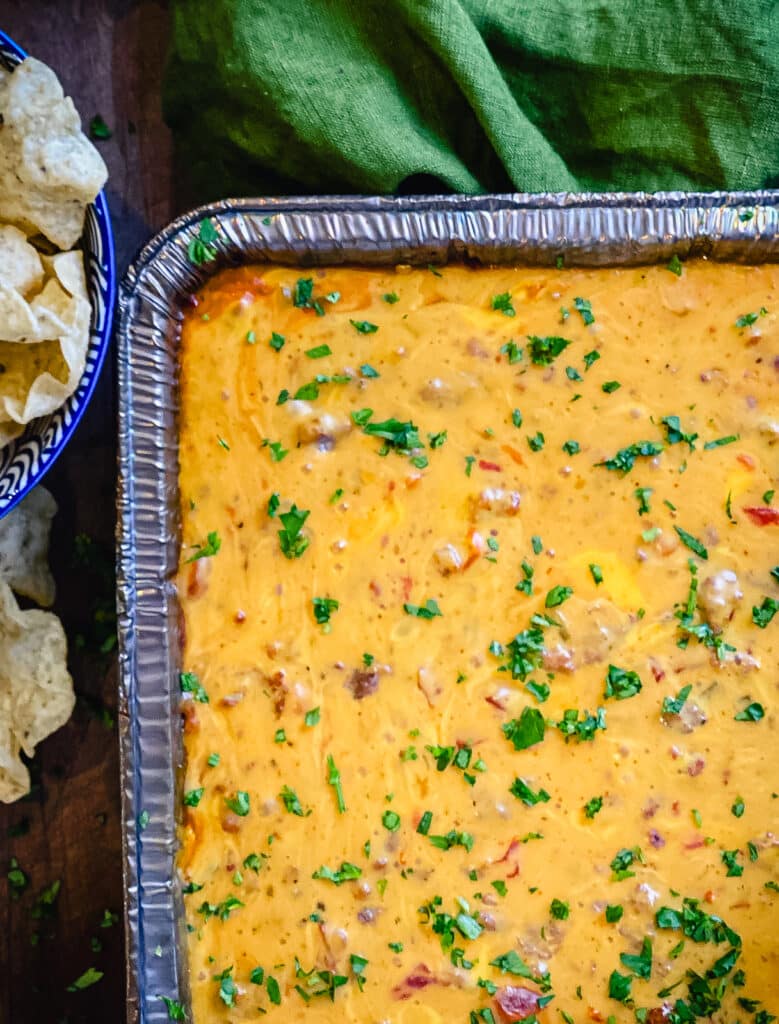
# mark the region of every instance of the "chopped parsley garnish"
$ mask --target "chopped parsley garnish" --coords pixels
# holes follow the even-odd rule
[[[612,458],[596,464],[609,470],[619,472],[623,475],[627,474],[634,466],[636,458],[641,457],[651,458],[663,452],[663,445],[658,442],[645,440],[634,443],[618,451]]]
[[[726,651],[734,651],[732,645],[726,643],[721,635],[715,632],[713,628],[706,622],[695,623],[694,619],[697,606],[697,592],[698,586],[697,567],[693,560],[689,558],[688,565],[691,575],[690,584],[686,603],[676,607],[674,614],[679,622],[678,630],[682,635],[676,645],[683,649],[687,647],[691,636],[696,638],[698,642],[714,650],[719,660],[723,659]]]
[[[581,315],[584,325],[588,326],[596,321],[592,312],[591,304],[589,301],[579,297],[575,297],[574,300],[574,307]]]
[[[325,357],[332,354],[332,351],[329,345],[325,344],[321,344],[305,351],[306,356],[311,359],[317,359]]]
[[[234,967],[230,966],[220,973],[212,976],[212,980],[220,983],[218,994],[223,1003],[229,1008],[235,1007],[235,1000],[238,993],[238,989],[232,977]]]
[[[674,525],[674,530],[687,548],[703,560],[708,560],[708,553],[706,548],[699,540],[679,526]]]
[[[422,815],[416,829],[417,833],[427,836],[432,822],[433,815],[430,810],[426,810]]]
[[[311,811],[304,811],[301,805],[298,797],[295,791],[288,786],[284,785],[279,795],[282,802],[287,812],[300,817],[304,817],[309,815]]]
[[[760,316],[767,316],[768,310],[762,306],[758,312],[749,312],[738,317],[735,322],[735,326],[739,329],[754,325],[757,321]]]
[[[333,612],[337,611],[340,606],[339,601],[335,599],[327,597],[323,598],[319,597],[313,597],[312,602],[315,620],[319,624],[324,625],[329,623]]]
[[[679,416],[672,415],[662,418],[661,423],[666,427],[666,439],[669,445],[681,443],[686,443],[691,451],[695,451],[695,442],[699,436],[697,433],[687,433],[682,430]]]
[[[580,712],[576,709],[565,709],[562,719],[553,724],[565,737],[567,743],[570,738],[575,738],[580,742],[593,741],[596,731],[604,731],[606,727],[606,710],[598,707],[596,714],[592,715],[587,711]]]
[[[623,966],[627,968],[637,977],[643,979],[647,979],[651,976],[652,962],[652,944],[649,938],[644,937],[640,954],[636,955],[624,953],[620,955],[620,960]]]
[[[281,550],[287,559],[300,558],[310,544],[309,537],[304,536],[301,532],[303,526],[311,511],[298,509],[294,503],[289,511],[278,515],[282,525],[282,529],[278,531]]]
[[[400,815],[391,810],[385,810],[382,816],[382,823],[385,829],[391,832],[395,832],[399,830],[401,823]]]
[[[641,851],[637,846],[633,848],[624,848],[620,849],[612,860],[610,864],[613,873],[612,878],[613,881],[620,881],[635,876],[635,872],[628,869],[635,863],[644,863]]]
[[[544,543],[538,535],[539,534],[534,533],[530,540],[531,547],[533,548],[533,555],[540,555],[544,548]]]
[[[338,886],[347,881],[355,880],[361,877],[363,871],[359,867],[349,862],[342,862],[339,868],[335,870],[323,865],[312,874],[312,879],[320,879],[329,881]]]
[[[513,679],[519,678],[522,682],[535,670],[541,666],[544,650],[542,629],[535,624],[531,627],[517,634],[505,647],[495,642],[490,646],[490,653],[499,657],[507,654],[508,658],[507,663],[500,667],[499,671],[510,671]]]
[[[524,750],[544,740],[545,731],[545,722],[542,713],[535,708],[525,707],[521,713],[519,719],[513,719],[503,724],[502,729],[505,736],[513,745],[515,750]]]
[[[396,304],[399,300],[399,296],[394,292],[389,293],[384,293],[382,297],[383,301],[389,304]]]
[[[568,902],[554,898],[550,905],[550,913],[553,918],[557,920],[568,920],[570,909]]]
[[[601,385],[601,389],[605,394],[610,394],[622,387],[619,381],[613,380],[605,382]]]
[[[616,923],[623,917],[624,911],[623,906],[618,904],[616,905],[607,905],[605,909],[605,918],[608,923]]]
[[[572,342],[559,336],[528,336],[529,343],[527,347],[528,353],[534,365],[549,366]]]
[[[760,628],[766,628],[772,620],[779,609],[779,601],[769,596],[765,596],[760,606],[753,606],[752,611],[752,622]]]
[[[674,254],[666,267],[666,269],[675,275],[681,278],[683,267],[682,262],[677,254]]]
[[[764,707],[758,702],[752,702],[734,716],[736,721],[759,722],[764,716]]]
[[[631,997],[631,987],[633,979],[631,975],[624,975],[619,972],[614,970],[610,976],[608,993],[611,998],[623,1003],[627,1003]]]
[[[583,377],[581,375],[574,367],[570,366],[566,366],[565,371],[566,375],[568,379],[574,382],[579,382],[583,381]]]
[[[524,579],[515,585],[515,590],[531,596],[533,592],[532,580],[534,575],[534,568],[524,559],[521,565]]]
[[[431,449],[437,449],[443,446],[447,439],[448,434],[447,430],[434,433],[428,433],[429,444]]]
[[[538,431],[535,435],[527,437],[527,441],[530,448],[533,452],[537,452],[543,449],[545,442],[545,438],[542,432]]]
[[[589,569],[595,585],[600,585],[603,581],[603,574],[602,569],[597,563],[589,563]]]
[[[244,868],[248,870],[251,870],[258,874],[262,863],[262,860],[267,858],[265,854],[259,854],[252,852],[245,857],[242,863]]]
[[[320,720],[321,710],[319,706],[318,706],[305,713],[304,720],[305,726],[311,728],[317,725]]]
[[[207,765],[210,767],[215,767],[219,765],[220,761],[220,757],[219,753],[213,752],[208,756],[207,761]]]
[[[505,292],[492,297],[491,304],[492,309],[500,312],[509,317],[514,317],[516,312],[511,300],[511,296],[509,292]]]
[[[584,806],[584,813],[586,818],[592,819],[601,811],[603,804],[603,797],[599,796],[596,796],[587,801],[587,802]]]
[[[207,218],[199,223],[197,236],[189,241],[187,249],[188,258],[191,263],[198,266],[216,259],[217,250],[214,244],[218,239],[218,234],[212,221]]]
[[[225,797],[225,803],[236,815],[243,817],[249,815],[250,805],[250,801],[249,794],[245,791],[238,790],[233,797]]]
[[[704,450],[709,450],[728,445],[737,441],[740,439],[740,435],[730,435],[723,437],[706,442],[703,446]]]
[[[207,534],[207,541],[197,549],[194,554],[186,560],[187,564],[205,557],[211,557],[217,554],[221,546],[221,540],[217,531],[212,531]]]
[[[285,404],[289,400],[290,394],[287,389],[282,389],[279,393],[277,398],[276,405],[279,406]],[[313,397],[317,397],[316,395]]]
[[[298,308],[311,309],[319,316],[325,316],[325,311],[320,300],[313,298],[313,293],[314,283],[313,278],[301,278],[296,281],[293,293],[293,305]]]
[[[737,797],[731,806],[731,813],[737,818],[741,818],[745,811],[745,803],[742,797],[738,796]]]
[[[562,448],[568,455],[572,455],[576,454],[580,452],[580,443],[574,440],[569,440],[563,443]]]
[[[510,788],[510,793],[529,807],[542,803],[549,802],[550,796],[548,792],[541,787],[536,793],[531,788],[522,778],[516,777]]]
[[[169,1020],[175,1022],[182,1022],[186,1021],[186,1014],[183,1005],[179,1002],[161,994],[158,998],[164,1003],[167,1011]]]
[[[193,807],[197,807],[205,791],[203,787],[202,787],[184,792],[183,802],[185,806]]]
[[[692,690],[692,685],[688,684],[681,688],[676,698],[666,696],[663,700],[662,709],[662,714],[673,714],[677,715],[681,713],[683,707]]]
[[[470,852],[473,846],[474,840],[473,836],[469,833],[450,830],[446,835],[429,835],[428,838],[431,844],[438,849],[447,850],[457,846],[461,846]]]
[[[228,896],[225,900],[218,904],[213,904],[206,901],[198,908],[198,913],[203,914],[206,921],[208,921],[210,917],[215,916],[224,921],[228,920],[232,911],[245,906],[245,904],[235,896]]]
[[[427,620],[431,620],[436,617],[441,617],[442,613],[437,603],[434,599],[428,599],[423,606],[419,606],[408,603],[404,603],[403,607],[405,612],[410,615],[419,618]]]
[[[735,850],[725,850],[721,851],[721,859],[723,863],[727,868],[726,877],[739,877],[743,875],[743,866],[738,863],[737,859],[741,851],[737,849]]]
[[[267,438],[262,441],[262,447],[266,447],[270,450],[272,462],[281,462],[289,453],[289,451],[283,448],[281,442],[272,442]]]
[[[604,697],[609,698],[613,697],[619,700],[627,699],[638,694],[642,688],[642,683],[637,673],[610,664],[608,667]]]
[[[179,677],[181,693],[190,693],[194,700],[201,703],[209,703],[209,697],[196,674],[192,672],[182,672]]]
[[[346,811],[346,806],[343,793],[340,772],[336,766],[332,755],[328,754],[327,761],[328,774],[327,779],[328,784],[333,787],[335,792],[338,811],[342,814]]]
[[[509,364],[512,365],[522,360],[523,356],[523,350],[512,340],[510,340],[501,346],[499,350],[501,354],[507,355]]]
[[[640,487],[635,489],[633,493],[639,505],[638,511],[640,516],[649,513],[651,510],[649,500],[653,492],[653,488],[644,487]]]
[[[545,600],[545,608],[550,609],[556,607],[562,604],[572,596],[573,590],[571,587],[556,585],[547,594]]]
[[[368,321],[356,321],[350,319],[350,323],[358,333],[365,334],[370,334],[378,332],[379,326]]]
[[[600,354],[597,350],[592,350],[584,355],[583,359],[584,361],[586,371],[598,360],[601,358]]]
[[[277,332],[273,331],[269,340],[270,347],[275,351],[279,352],[285,346],[285,337]],[[254,332],[248,332],[253,335]],[[249,338],[247,334],[247,342]],[[255,343],[253,341],[249,343]]]
[[[418,429],[411,421],[400,421],[395,418],[391,418],[384,421],[371,423],[370,420],[374,411],[366,408],[352,413],[351,416],[354,423],[362,428],[365,435],[381,438],[385,443],[379,451],[379,455],[386,455],[391,449],[402,455],[412,456],[420,449],[424,447],[419,436]]]

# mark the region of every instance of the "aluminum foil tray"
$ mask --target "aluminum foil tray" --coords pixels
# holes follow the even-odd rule
[[[218,268],[253,261],[304,265],[474,262],[549,265],[562,255],[566,265],[638,264],[669,260],[673,254],[749,262],[779,260],[779,192],[693,194],[559,194],[464,197],[358,198],[323,197],[223,201],[180,217],[148,243],[128,271],[121,289],[118,345],[119,375],[118,601],[120,653],[120,733],[122,769],[124,870],[127,947],[127,1011],[130,1024],[161,1024],[169,1018],[161,994],[189,1005],[185,925],[181,888],[175,868],[182,754],[178,681],[180,654],[179,610],[172,580],[178,558],[177,347],[184,302]],[[197,268],[188,260],[187,248],[203,218],[213,218],[222,238],[218,260]]]

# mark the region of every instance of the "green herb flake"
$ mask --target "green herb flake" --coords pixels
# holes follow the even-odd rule
[[[505,292],[492,297],[491,304],[491,309],[501,312],[506,316],[511,317],[515,316],[516,312],[511,300],[511,296],[509,292]]]
[[[589,563],[589,570],[595,584],[600,585],[603,581],[603,574],[602,569],[597,563]]]
[[[752,620],[755,625],[762,629],[766,628],[773,619],[779,607],[779,601],[766,595],[759,606],[753,606],[752,611]]]
[[[623,906],[618,904],[616,905],[607,905],[605,909],[605,918],[608,923],[616,923],[623,917],[624,911]]]
[[[595,464],[609,470],[618,472],[622,475],[627,474],[633,467],[637,458],[651,458],[663,452],[663,445],[658,442],[645,440],[636,442],[620,450],[611,458]]]
[[[378,332],[379,326],[368,321],[356,321],[350,319],[350,323],[358,333],[365,334],[372,334]]]
[[[541,788],[535,793],[524,779],[516,777],[510,788],[509,792],[527,806],[531,807],[541,803],[546,803],[551,799],[549,794],[545,789]]]
[[[737,796],[731,807],[731,813],[737,818],[741,818],[745,811],[745,802],[741,796]]]
[[[428,599],[423,606],[419,606],[408,603],[404,603],[403,607],[405,612],[411,616],[427,620],[431,620],[436,617],[441,617],[442,613],[437,603],[434,599]]]
[[[758,722],[763,718],[765,713],[762,705],[758,702],[752,702],[734,716],[736,721]]]
[[[578,441],[574,440],[568,440],[562,444],[562,448],[565,453],[571,456],[580,453],[580,445]]]
[[[332,613],[338,610],[340,606],[339,600],[327,597],[313,597],[312,602],[313,610],[315,619],[318,624],[323,625],[329,624]]]
[[[514,719],[502,725],[502,730],[507,740],[513,744],[515,751],[523,750],[543,741],[545,733],[545,722],[542,713],[535,708],[525,707],[518,719]]]
[[[597,814],[601,811],[603,804],[603,796],[597,796],[588,800],[583,809],[586,818],[590,819],[594,819]]]
[[[708,560],[708,552],[704,545],[695,537],[680,527],[674,525],[674,530],[687,548],[703,560]]]
[[[642,684],[637,672],[629,671],[610,664],[608,667],[604,697],[621,700],[636,696],[642,689]]]
[[[296,792],[288,786],[285,785],[280,792],[279,796],[287,812],[300,817],[307,817],[311,812],[303,810]]]
[[[278,517],[282,524],[282,529],[278,531],[281,550],[287,559],[300,558],[310,544],[309,539],[300,532],[311,511],[298,509],[294,503],[288,512],[280,513]]]
[[[678,277],[682,277],[683,265],[678,255],[674,254],[666,266],[666,269]]]
[[[570,913],[570,908],[568,902],[554,898],[550,905],[550,913],[552,917],[557,920],[567,920]]]
[[[198,676],[192,672],[181,672],[179,678],[180,689],[182,693],[190,694],[195,701],[202,703],[209,703],[209,697],[206,691],[200,682]]]
[[[585,366],[585,370],[587,370],[597,361],[601,358],[600,352],[593,350],[584,355],[583,359]]]
[[[398,294],[394,292],[384,293],[382,296],[383,301],[388,304],[394,304],[398,302],[399,298]]]
[[[161,994],[158,998],[164,1003],[168,1014],[168,1020],[176,1022],[181,1022],[186,1021],[186,1014],[183,1005],[179,1002]]]
[[[212,531],[207,534],[206,542],[203,545],[199,546],[193,555],[186,559],[187,564],[191,563],[205,557],[212,557],[216,555],[220,549],[221,545],[221,540],[217,531]]]
[[[595,318],[592,312],[591,304],[589,301],[579,297],[575,297],[574,300],[574,307],[581,316],[585,326],[589,326],[595,322]]]
[[[527,350],[533,364],[541,366],[549,366],[572,342],[559,336],[542,336],[529,335],[528,340]]]
[[[329,345],[325,344],[321,344],[321,345],[313,347],[305,351],[306,356],[311,359],[320,359],[332,354],[332,351]]]
[[[610,394],[622,387],[619,381],[613,380],[605,382],[601,385],[601,389],[605,394]]]
[[[543,449],[545,442],[545,437],[542,432],[538,431],[534,436],[527,436],[527,442],[532,452],[537,452]]]
[[[218,234],[211,219],[205,219],[199,223],[197,235],[188,242],[187,252],[189,260],[193,265],[199,266],[205,263],[214,261],[217,256],[217,250],[214,243],[218,240]]]
[[[348,881],[356,880],[362,876],[362,870],[357,866],[349,862],[343,862],[338,869],[333,870],[324,865],[314,871],[311,878],[316,879],[327,880],[338,886]]]
[[[103,972],[93,967],[90,967],[71,984],[67,987],[67,991],[71,993],[89,988],[101,980],[104,976]]]
[[[399,830],[401,823],[400,815],[391,810],[385,810],[382,816],[382,823],[385,829],[391,832],[395,832]]]
[[[560,606],[573,595],[573,590],[571,587],[556,585],[547,594],[545,600],[545,607],[549,609]]]
[[[279,352],[285,346],[285,337],[277,332],[273,331],[269,340],[269,345],[274,351]],[[254,331],[249,333],[253,336],[253,340],[250,343],[254,344]],[[249,341],[249,337],[247,334],[247,341]]]
[[[676,698],[666,696],[663,700],[662,709],[662,714],[670,714],[679,715],[684,705],[692,690],[692,685],[688,684],[681,688]]]

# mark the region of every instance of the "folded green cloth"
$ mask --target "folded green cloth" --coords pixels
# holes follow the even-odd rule
[[[779,186],[779,4],[774,0],[173,0],[173,38],[164,94],[165,113],[198,198],[301,193],[355,193],[757,188]]]

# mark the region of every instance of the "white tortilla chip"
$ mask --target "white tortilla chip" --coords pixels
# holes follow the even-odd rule
[[[74,296],[79,296],[88,300],[88,295],[83,255],[80,250],[74,250],[67,252],[62,252],[51,257],[43,256],[42,261],[49,277],[56,277],[64,289]]]
[[[7,583],[0,581],[0,801],[7,802],[17,799],[29,790],[29,775],[19,756],[20,748],[30,757],[39,742],[62,726],[69,718],[75,703],[72,681],[66,667],[67,649],[64,631],[58,618],[51,613],[37,610],[21,611]]]
[[[0,520],[0,580],[4,580],[16,593],[28,597],[41,606],[48,607],[53,603],[55,595],[55,584],[48,565],[49,539],[52,521],[57,511],[56,500],[43,486],[37,486],[23,501]]]
[[[0,85],[0,115],[4,129],[0,133],[0,219],[14,223],[30,234],[40,231],[56,245],[64,249],[71,249],[82,232],[85,206],[92,202],[107,178],[107,170],[101,156],[80,130],[80,119],[71,100],[65,97],[57,77],[51,69],[33,58],[27,58]]]
[[[39,288],[43,280],[43,267],[37,250],[27,242],[25,235],[17,228],[8,224],[0,224],[0,278],[7,284],[23,295]]]
[[[20,293],[7,281],[0,277],[0,341],[22,343],[38,340],[39,328],[38,320],[30,305]]]

